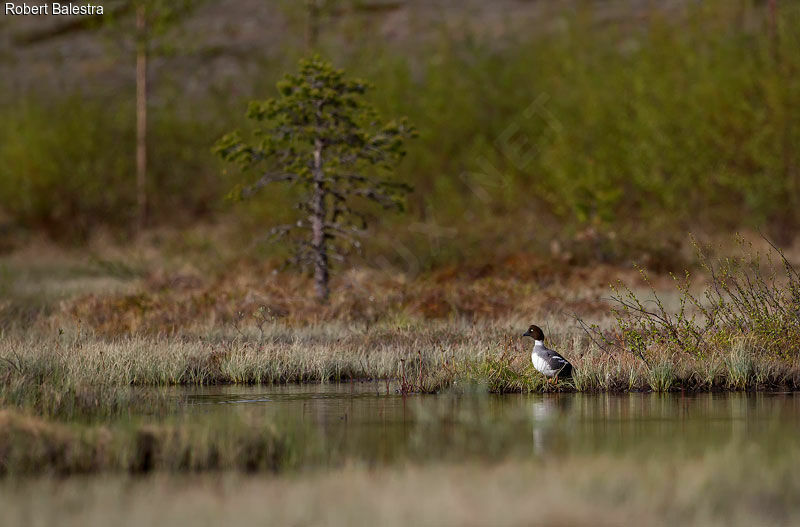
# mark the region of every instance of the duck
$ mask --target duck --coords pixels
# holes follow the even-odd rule
[[[532,324],[522,336],[525,337],[530,337],[534,339],[534,346],[531,355],[531,360],[535,369],[547,377],[549,382],[549,378],[554,378],[556,384],[559,376],[564,377],[571,377],[573,369],[571,363],[557,352],[548,348],[544,344],[544,334],[541,328]]]

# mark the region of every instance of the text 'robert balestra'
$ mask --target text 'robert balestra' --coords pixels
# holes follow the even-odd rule
[[[30,5],[26,3],[18,4],[7,2],[4,6],[4,15],[103,15],[103,5],[88,4],[82,5],[69,3],[65,4],[56,3],[37,5]]]

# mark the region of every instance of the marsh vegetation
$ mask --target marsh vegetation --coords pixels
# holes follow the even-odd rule
[[[240,119],[247,101],[275,98],[275,81],[295,69],[304,47],[297,41],[309,2],[199,2],[180,33],[169,29],[156,38],[173,52],[150,59],[148,168],[135,170],[136,125],[130,63],[105,57],[105,30],[27,46],[23,24],[0,39],[0,75],[14,80],[0,87],[0,508],[10,524],[211,523],[224,520],[336,525],[603,524],[792,525],[798,521],[796,389],[800,388],[800,277],[797,271],[798,140],[800,11],[795,3],[725,1],[638,3],[477,2],[458,16],[436,3],[325,2],[312,39],[325,59],[376,86],[365,101],[386,116],[406,115],[419,131],[402,164],[390,163],[399,186],[380,196],[391,206],[407,195],[407,215],[383,216],[375,202],[359,208],[355,226],[370,243],[333,265],[329,283],[285,264],[292,247],[263,243],[274,225],[298,225],[294,203],[307,212],[307,162],[280,133],[272,146]],[[243,126],[255,165],[279,149],[296,182],[235,205],[221,197],[239,182],[254,183],[226,170],[210,147],[225,131]],[[575,366],[573,378],[550,384],[530,366],[530,344],[519,336],[533,322],[544,328],[547,343]],[[66,70],[46,56],[69,57],[76,48],[86,53]]]
[[[65,262],[60,281],[74,273],[86,280],[115,285],[87,296],[54,289],[47,283],[14,281],[9,292],[39,298],[37,312],[20,311],[7,304],[7,326],[0,341],[0,401],[4,409],[0,449],[3,471],[12,474],[162,471],[291,471],[304,466],[345,464],[349,458],[295,426],[280,426],[262,415],[205,421],[180,417],[188,401],[169,387],[260,386],[312,383],[376,383],[376,392],[388,398],[425,394],[468,398],[477,394],[564,392],[653,392],[782,391],[798,389],[800,374],[794,341],[786,338],[796,326],[797,275],[786,256],[762,240],[761,256],[742,240],[738,259],[701,256],[694,272],[705,280],[699,289],[684,279],[628,272],[635,285],[613,287],[619,296],[562,297],[563,308],[554,315],[548,302],[571,289],[572,272],[585,281],[585,270],[568,269],[556,284],[521,287],[514,260],[479,288],[480,279],[463,284],[455,277],[421,276],[394,293],[402,301],[369,302],[361,312],[365,293],[377,299],[404,281],[396,276],[381,284],[376,271],[348,277],[369,286],[323,305],[310,300],[303,309],[279,311],[278,303],[313,285],[310,278],[273,276],[274,285],[243,309],[226,273],[236,273],[235,287],[248,288],[248,280],[260,280],[262,275],[242,276],[242,267],[224,270],[207,284],[201,279],[119,273],[117,264]],[[549,344],[569,358],[576,368],[572,378],[549,383],[531,367],[527,345],[519,335],[532,315],[544,321]],[[503,315],[481,313],[477,301],[492,302],[475,291],[515,294]],[[589,306],[598,322],[591,325],[566,313],[568,306]],[[469,432],[485,446],[500,435],[498,425]],[[426,306],[432,294],[448,300],[446,317]],[[5,268],[21,277],[38,275],[35,267],[16,272],[11,258]],[[205,309],[186,306],[215,299]],[[686,347],[687,338],[699,336],[693,348]]]

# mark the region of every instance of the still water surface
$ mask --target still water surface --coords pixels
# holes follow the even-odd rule
[[[646,456],[698,455],[726,448],[742,449],[753,443],[775,451],[797,447],[800,428],[800,394],[785,393],[731,394],[571,394],[491,395],[483,393],[466,393],[404,397],[387,392],[384,384],[357,383],[258,387],[235,386],[191,388],[182,392],[187,414],[202,419],[236,413],[247,419],[269,420],[316,441],[328,454],[349,454],[368,461],[388,462],[406,458],[439,459],[494,458],[511,455],[529,457],[632,454]]]

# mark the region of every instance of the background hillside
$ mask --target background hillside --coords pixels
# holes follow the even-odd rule
[[[784,1],[773,13],[770,2],[705,0],[698,2],[604,1],[566,2],[505,0],[501,2],[331,2],[320,12],[318,50],[342,68],[375,84],[371,97],[385,117],[407,115],[420,131],[396,177],[414,185],[408,215],[383,218],[362,263],[419,271],[465,260],[488,249],[496,255],[541,249],[570,260],[665,263],[691,230],[712,236],[736,229],[762,229],[782,244],[791,243],[800,219],[800,74],[800,2]],[[130,236],[135,206],[135,129],[132,18],[124,13],[105,26],[70,26],[74,21],[2,16],[0,23],[0,219],[6,250],[42,235],[61,243],[81,245],[101,234],[123,242]],[[149,228],[177,231],[202,225],[225,226],[227,239],[251,243],[265,227],[293,213],[282,206],[289,192],[281,189],[248,203],[233,206],[222,199],[234,181],[209,151],[224,131],[246,126],[243,115],[247,100],[274,95],[274,83],[306,53],[307,10],[302,2],[234,0],[201,3],[159,38],[150,65]],[[269,248],[267,255],[280,255],[281,248]],[[108,2],[109,12],[124,4]]]

